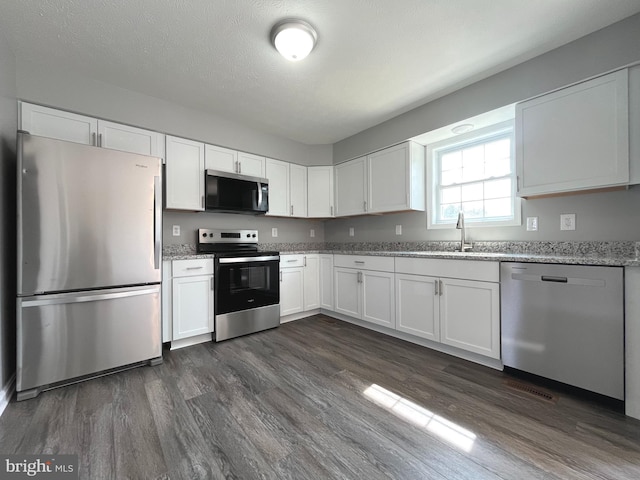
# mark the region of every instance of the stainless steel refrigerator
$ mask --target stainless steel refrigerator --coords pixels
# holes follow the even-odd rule
[[[161,159],[51,139],[18,132],[17,227],[17,382],[18,400],[35,397],[42,390],[142,362],[161,362],[161,303],[160,299],[162,214]]]

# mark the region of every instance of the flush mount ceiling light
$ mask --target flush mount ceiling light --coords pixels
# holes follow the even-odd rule
[[[283,57],[291,61],[298,61],[304,59],[313,49],[317,40],[317,34],[314,28],[307,22],[297,19],[288,18],[277,23],[273,28],[271,32],[271,42]]]
[[[474,127],[474,125],[469,123],[465,123],[467,124],[461,124],[456,126],[451,129],[452,133],[456,134],[460,134],[465,133],[471,131]]]

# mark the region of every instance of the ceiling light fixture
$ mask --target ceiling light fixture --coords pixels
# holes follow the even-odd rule
[[[271,35],[271,42],[283,57],[291,61],[298,61],[304,59],[313,49],[317,40],[317,34],[314,28],[308,23],[298,19],[288,18],[279,22],[272,28]]]
[[[461,124],[456,126],[451,129],[452,133],[457,134],[461,134],[466,133],[470,131],[474,128],[474,125],[469,123],[465,123],[467,124]]]

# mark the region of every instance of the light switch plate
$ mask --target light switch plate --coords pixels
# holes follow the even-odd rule
[[[352,237],[355,235],[354,227],[349,227],[349,236]]]
[[[529,231],[537,231],[538,229],[538,218],[537,216],[535,217],[527,217],[526,222],[526,230]]]
[[[561,214],[560,217],[560,230],[575,230],[576,228],[576,214]]]
[[[272,233],[272,237],[277,237],[278,235],[278,229],[275,227],[273,227],[272,230],[271,235]]]
[[[395,227],[395,231],[396,235],[402,235],[402,225],[396,225]]]
[[[181,232],[181,228],[180,225],[173,225],[172,230],[173,237],[174,236],[180,236]]]

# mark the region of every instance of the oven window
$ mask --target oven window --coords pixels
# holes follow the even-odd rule
[[[220,264],[216,276],[216,296],[215,309],[218,314],[226,313],[275,304],[279,304],[279,284],[278,277],[279,261],[268,261],[266,262],[255,262],[236,264]]]

